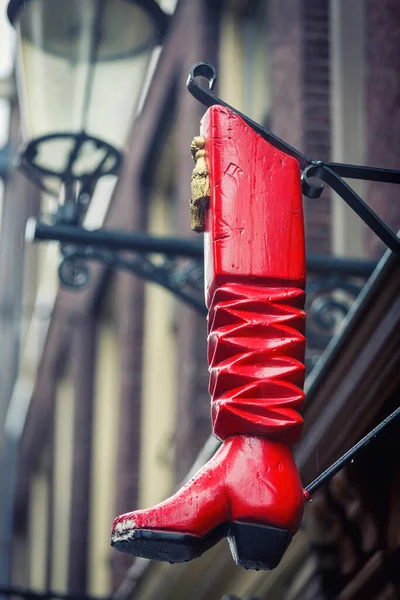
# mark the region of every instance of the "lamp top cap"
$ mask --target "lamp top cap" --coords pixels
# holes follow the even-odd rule
[[[127,2],[139,6],[149,13],[151,17],[155,22],[159,38],[162,40],[166,32],[170,16],[165,13],[155,0],[124,0]],[[23,8],[33,0],[10,0],[7,9],[7,15],[10,22],[13,26],[15,26],[18,15]],[[56,3],[56,0],[51,0],[55,3]],[[48,0],[41,0],[44,1],[50,1]]]

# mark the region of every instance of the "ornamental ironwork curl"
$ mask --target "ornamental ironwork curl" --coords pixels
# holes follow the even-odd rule
[[[331,275],[320,276],[310,274],[307,286],[307,291],[306,310],[308,319],[307,336],[311,346],[318,348],[324,348],[336,332],[338,328],[365,284],[365,280],[350,278],[345,279],[341,274],[335,273]]]
[[[90,276],[90,269],[88,262],[92,261],[100,263],[109,267],[128,271],[150,282],[158,283],[170,291],[177,297],[194,308],[200,313],[206,315],[207,311],[202,297],[203,291],[203,265],[202,260],[183,260],[178,257],[165,257],[158,261],[146,254],[135,254],[130,256],[105,248],[100,248],[88,246],[62,246],[62,252],[63,258],[58,268],[59,278],[62,284],[72,290],[78,290],[85,286]]]
[[[86,253],[78,251],[74,248],[68,248],[61,246],[61,253],[63,257],[58,268],[58,274],[61,284],[68,288],[77,290],[82,288],[88,283],[90,276],[90,271],[89,267],[85,261]]]
[[[306,369],[309,373],[315,365],[322,353],[339,329],[342,323],[365,284],[365,278],[346,275],[336,272],[329,274],[320,274],[310,272],[308,276],[308,281],[306,291],[306,360]]]

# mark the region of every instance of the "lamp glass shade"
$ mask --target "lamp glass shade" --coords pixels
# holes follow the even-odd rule
[[[63,172],[71,158],[75,135],[85,139],[74,159],[72,173],[76,178],[94,168],[106,153],[105,147],[95,141],[100,140],[120,151],[124,146],[139,100],[152,52],[159,42],[157,26],[150,12],[143,8],[143,3],[130,0],[29,0],[18,13],[19,47],[18,81],[24,137],[26,141],[49,136],[45,143],[38,145],[35,161],[39,167],[55,173]],[[69,138],[57,134],[73,134]]]

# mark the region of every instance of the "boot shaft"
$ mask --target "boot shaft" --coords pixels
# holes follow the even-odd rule
[[[278,150],[257,134],[237,115],[227,108],[214,106],[209,108],[201,123],[201,134],[205,141],[205,155],[209,172],[210,194],[209,206],[205,212],[205,265],[206,299],[208,307],[217,287],[226,283],[238,282],[274,286],[292,286],[304,289],[306,273],[304,227],[300,173],[298,162],[293,158]]]
[[[305,261],[304,228],[299,166],[296,160],[279,151],[259,136],[229,109],[216,106],[210,108],[203,119],[201,128],[210,181],[210,201],[205,213],[205,264],[206,300],[209,310],[208,353],[214,434],[222,439],[235,434],[263,436],[290,444],[299,440],[303,423],[301,413],[304,401],[304,386],[305,316],[304,310]]]

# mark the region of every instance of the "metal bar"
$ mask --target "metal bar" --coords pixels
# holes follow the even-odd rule
[[[400,171],[390,169],[366,166],[330,162],[324,164],[341,177],[362,180],[373,181],[385,183],[400,184]]]
[[[357,455],[374,439],[391,423],[400,417],[400,407],[399,407],[363,438],[340,458],[321,474],[311,483],[304,490],[311,496],[316,491],[328,480],[341,470],[345,465],[354,460]]]
[[[122,231],[106,230],[102,229],[90,231],[78,227],[63,225],[49,225],[29,218],[27,225],[26,236],[29,241],[47,240],[58,241],[77,245],[94,246],[121,251],[135,251],[145,253],[161,253],[167,256],[178,256],[195,258],[203,256],[203,243],[185,239],[156,237],[140,233],[129,233]]]
[[[369,277],[376,267],[377,263],[373,261],[354,259],[349,259],[328,255],[308,254],[306,258],[307,272],[311,273],[315,272],[320,273],[339,273],[342,275],[351,275],[356,276]]]
[[[41,222],[36,222],[34,219],[28,223],[27,229],[35,228],[33,233],[29,232],[29,239],[36,241],[44,241],[49,240],[80,245],[88,245],[123,251],[130,251],[154,253],[160,253],[168,255],[198,258],[203,258],[203,243],[187,239],[165,238],[136,233],[129,233],[122,231],[104,230],[88,231],[80,227],[55,225],[48,225]],[[356,259],[346,259],[334,256],[310,254],[307,258],[307,270],[326,273],[335,272],[352,275],[369,276],[374,270],[376,263],[372,261],[364,261]]]

